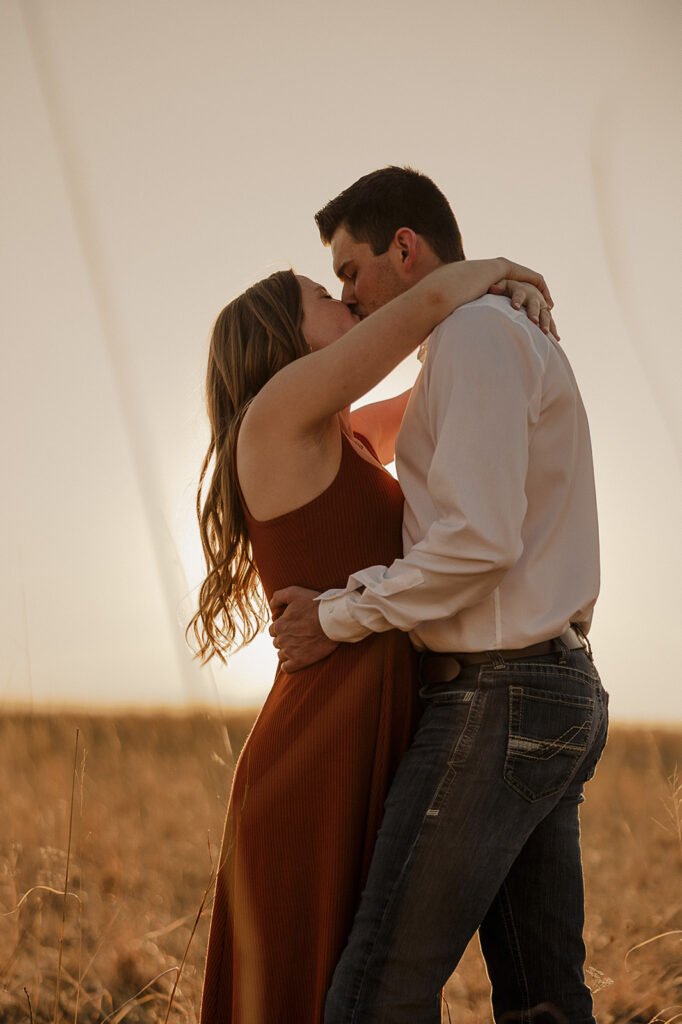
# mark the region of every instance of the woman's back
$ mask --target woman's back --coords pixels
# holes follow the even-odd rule
[[[376,462],[362,456],[342,432],[341,461],[336,475],[329,487],[311,501],[292,511],[265,521],[256,520],[250,514],[243,500],[253,555],[268,600],[274,591],[293,584],[321,591],[334,587],[344,587],[349,575],[360,566],[388,564],[402,553],[402,523],[403,497],[398,482]]]

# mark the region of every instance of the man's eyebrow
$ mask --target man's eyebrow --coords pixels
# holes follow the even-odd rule
[[[345,260],[339,267],[334,269],[335,274],[339,279],[343,279],[346,268],[353,260]]]

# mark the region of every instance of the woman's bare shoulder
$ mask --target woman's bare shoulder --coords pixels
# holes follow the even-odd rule
[[[302,432],[286,420],[286,411],[276,416],[255,397],[244,414],[237,438],[235,457],[236,467],[242,494],[252,516],[259,521],[277,517],[304,505],[328,487],[338,470],[341,456],[341,430],[336,416],[322,424],[317,432]]]

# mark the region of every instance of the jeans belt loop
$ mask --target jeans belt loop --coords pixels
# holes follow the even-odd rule
[[[564,665],[567,663],[570,649],[565,641],[560,636],[555,639],[559,655],[559,664]]]

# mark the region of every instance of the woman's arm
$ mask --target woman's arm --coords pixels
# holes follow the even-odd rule
[[[387,465],[394,460],[395,441],[412,388],[410,388],[398,396],[366,405],[352,411],[350,415],[351,426],[354,432],[361,434],[367,438],[376,452],[382,464]]]
[[[263,418],[271,424],[273,417],[299,435],[317,434],[330,418],[364,395],[396,366],[444,319],[457,308],[486,293],[494,283],[501,280],[528,282],[547,292],[542,275],[502,258],[492,260],[465,261],[444,265],[433,271],[407,291],[390,301],[326,348],[296,360],[279,371],[262,389],[252,403],[249,412],[250,421]]]

